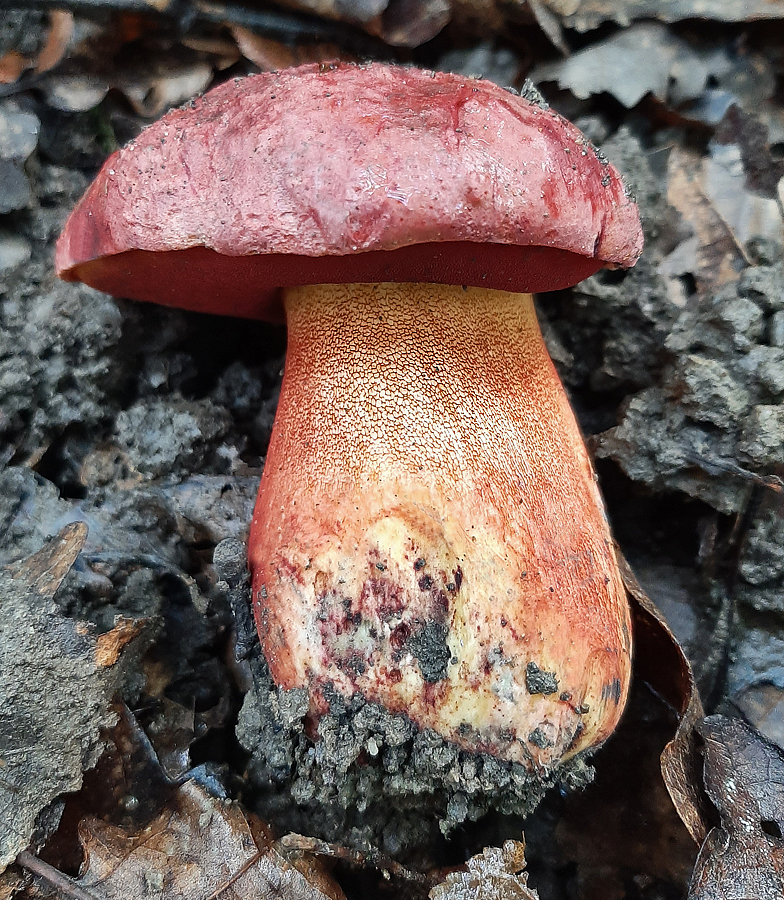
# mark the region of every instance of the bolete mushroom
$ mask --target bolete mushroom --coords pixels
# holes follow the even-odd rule
[[[286,319],[289,334],[285,376],[252,526],[249,551],[257,625],[270,670],[280,687],[307,687],[314,716],[324,712],[332,696],[361,694],[464,748],[524,764],[535,774],[605,740],[619,720],[628,690],[631,660],[630,614],[592,464],[538,328],[531,292],[569,287],[604,266],[632,267],[643,244],[638,211],[615,169],[574,127],[548,108],[487,83],[457,76],[375,64],[311,66],[233,81],[170,113],[109,159],[75,210],[57,246],[58,273],[117,295],[228,315]]]

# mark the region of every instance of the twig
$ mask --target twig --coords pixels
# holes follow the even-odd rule
[[[710,458],[694,452],[688,452],[683,455],[687,462],[701,469],[708,474],[725,473],[734,475],[780,493],[784,491],[784,480],[777,475],[768,475],[756,473],[742,467],[733,460],[725,459]]]
[[[85,891],[66,875],[28,851],[22,851],[16,858],[16,863],[22,867],[30,871],[54,887],[63,895],[74,900],[99,900],[94,895]]]
[[[427,875],[408,868],[383,854],[376,852],[364,853],[358,850],[327,842],[318,838],[291,833],[282,837],[277,843],[281,854],[289,854],[293,852],[307,852],[339,859],[360,867],[372,866],[406,881],[427,886],[434,886],[440,879],[440,873]]]

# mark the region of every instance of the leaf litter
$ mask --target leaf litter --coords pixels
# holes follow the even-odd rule
[[[118,625],[118,632],[104,634],[102,647],[88,625],[62,616],[52,599],[72,566],[87,536],[84,524],[75,522],[64,529],[38,552],[0,571],[0,794],[0,867],[4,867],[31,843],[39,814],[62,794],[79,789],[83,771],[96,763],[103,749],[101,731],[114,720],[108,703],[122,676],[120,661],[121,648],[139,632],[128,633],[125,623]]]

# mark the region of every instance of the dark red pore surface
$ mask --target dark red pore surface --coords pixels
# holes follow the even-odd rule
[[[159,252],[132,250],[79,264],[61,274],[68,281],[81,281],[112,295],[216,314],[277,321],[284,320],[278,288],[308,284],[345,283],[417,282],[475,286],[522,293],[557,290],[572,286],[602,268],[603,261],[556,248],[468,242],[423,243],[388,251],[373,251],[341,256],[308,257],[299,255],[265,254],[237,257],[224,255],[203,247]]]

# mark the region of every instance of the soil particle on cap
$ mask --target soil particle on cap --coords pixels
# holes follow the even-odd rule
[[[523,84],[519,94],[522,98],[546,111],[550,109],[549,105],[542,94],[531,79],[526,79]]]

